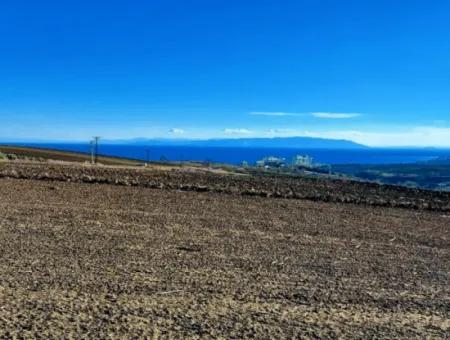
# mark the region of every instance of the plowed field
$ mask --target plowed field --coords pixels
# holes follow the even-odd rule
[[[153,338],[282,338],[341,337],[444,338],[449,335],[450,283],[450,218],[447,196],[435,193],[349,183],[303,181],[175,172],[134,172],[130,170],[87,170],[81,167],[33,166],[4,164],[0,182],[0,337],[138,338],[147,336]],[[320,199],[323,188],[329,189],[328,199]],[[316,193],[314,197],[302,197],[302,193]]]

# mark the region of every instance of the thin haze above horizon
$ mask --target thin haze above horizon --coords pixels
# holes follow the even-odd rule
[[[18,1],[0,3],[0,75],[0,140],[86,140],[97,134],[109,139],[145,138],[218,138],[302,136],[345,139],[372,146],[423,146],[450,147],[450,1],[386,1],[333,0],[309,1],[205,1],[75,1]]]

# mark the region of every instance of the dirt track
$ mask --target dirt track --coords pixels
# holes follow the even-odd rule
[[[233,338],[335,337],[357,338],[378,337],[446,337],[450,326],[450,246],[449,242],[450,216],[444,211],[427,211],[277,198],[219,193],[153,189],[145,187],[90,183],[2,178],[0,184],[0,337],[64,336],[99,338],[108,337],[218,337]],[[193,185],[198,186],[207,181],[202,174]],[[137,180],[124,172],[121,176],[129,181]],[[195,176],[195,174],[177,174],[173,176]],[[56,170],[48,169],[48,178]]]

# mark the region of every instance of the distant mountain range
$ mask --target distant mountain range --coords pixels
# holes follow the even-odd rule
[[[139,138],[128,140],[103,140],[102,143],[115,144],[147,145],[182,146],[215,147],[241,147],[264,148],[288,148],[311,149],[316,149],[320,148],[327,149],[361,149],[369,147],[351,141],[308,137],[275,137],[273,138],[247,138],[225,139],[194,140],[182,139],[153,139]]]

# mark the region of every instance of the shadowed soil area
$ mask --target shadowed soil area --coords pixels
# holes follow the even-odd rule
[[[447,212],[325,202],[307,200],[238,195],[227,193],[167,190],[136,186],[6,178],[0,178],[0,337],[77,337],[104,338],[108,337],[201,338],[229,338],[344,337],[348,338],[391,337],[400,338],[423,337],[442,338],[448,335],[450,299],[450,246],[449,241],[450,217]]]

